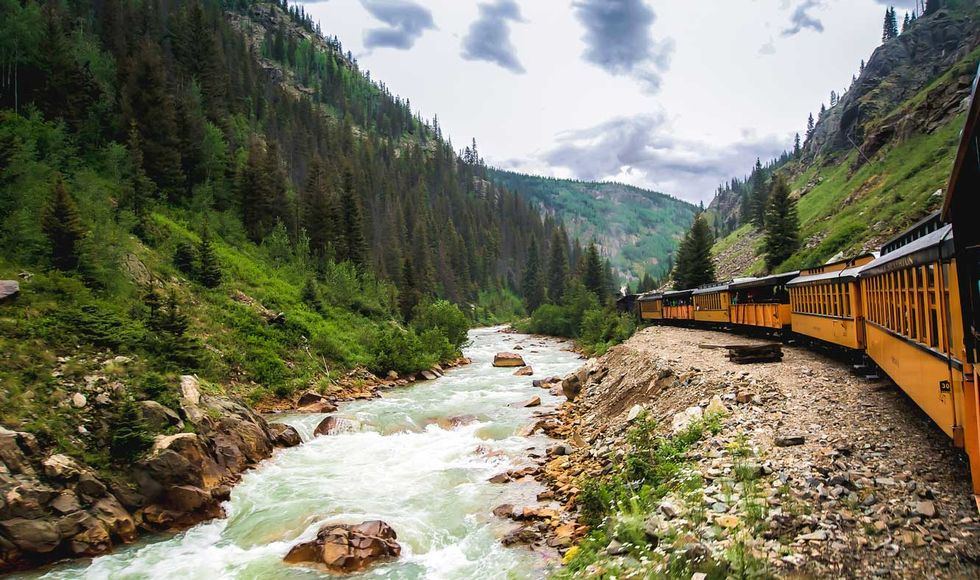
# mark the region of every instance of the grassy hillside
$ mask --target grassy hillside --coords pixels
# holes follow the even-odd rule
[[[564,221],[571,235],[585,242],[595,238],[620,275],[634,281],[647,273],[656,278],[665,273],[668,261],[694,216],[695,206],[664,194],[618,183],[598,183],[540,177],[499,170],[489,170],[489,179],[518,193],[541,206],[544,212]]]
[[[878,49],[864,73],[836,107],[828,110],[815,129],[813,141],[805,146],[801,155],[784,163],[776,171],[788,179],[797,202],[802,248],[775,270],[786,271],[818,265],[841,253],[848,255],[877,249],[882,242],[940,207],[965,117],[963,105],[980,58],[980,40],[975,32],[959,33],[946,43],[958,44],[958,50],[922,47],[935,36],[949,35],[949,28],[978,21],[976,8],[966,11],[943,12],[921,24],[911,42],[918,42],[919,58],[933,50],[935,58],[955,57],[945,67],[933,66],[933,76],[922,79],[921,68],[912,66],[899,44],[903,35]],[[716,242],[714,250],[720,276],[755,275],[766,273],[761,256],[761,234],[750,224],[743,224]],[[721,207],[737,207],[731,200],[716,200],[711,207],[724,220]],[[884,60],[889,64],[888,75],[869,70]],[[854,120],[857,110],[870,112],[858,127]],[[890,104],[897,93],[904,96],[896,105]],[[843,141],[847,146],[834,146]],[[913,91],[908,85],[920,87]]]

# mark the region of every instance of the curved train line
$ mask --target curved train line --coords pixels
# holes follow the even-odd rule
[[[974,497],[980,510],[980,399],[978,395],[978,361],[980,357],[980,131],[978,125],[980,102],[977,93],[978,70],[966,122],[941,210],[884,244],[879,251],[805,270],[757,278],[744,278],[692,289],[647,293],[620,300],[644,322],[669,322],[790,332],[866,354],[950,437],[954,445],[964,449],[969,459]]]

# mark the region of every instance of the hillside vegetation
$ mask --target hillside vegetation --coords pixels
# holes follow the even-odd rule
[[[436,124],[424,121],[382,85],[370,80],[335,40],[325,38],[301,10],[278,3],[198,1],[128,1],[41,3],[1,0],[0,5],[0,55],[5,72],[0,101],[0,279],[19,281],[20,294],[0,305],[0,424],[35,436],[45,450],[68,453],[101,470],[126,470],[159,432],[132,410],[135,403],[156,402],[178,414],[179,375],[197,373],[207,394],[240,396],[254,402],[287,399],[307,389],[330,394],[348,382],[369,379],[362,371],[409,374],[458,357],[468,324],[515,316],[522,308],[517,296],[532,238],[546,251],[558,228],[521,197],[487,182],[483,165],[458,158]],[[114,446],[111,440],[119,430],[135,434],[129,445]]]
[[[949,7],[916,19],[908,29],[876,49],[848,90],[820,115],[800,150],[787,154],[762,169],[764,181],[778,172],[789,181],[799,212],[801,249],[773,270],[786,271],[817,265],[841,253],[850,255],[875,249],[884,241],[940,207],[964,119],[966,101],[980,58],[980,11],[975,2],[949,2]],[[746,180],[723,188],[709,206],[709,214],[725,235],[717,241],[714,251],[720,277],[764,274],[761,233],[741,216],[743,197],[749,194],[754,175]]]
[[[695,206],[665,194],[619,183],[590,182],[542,177],[492,169],[488,175],[493,182],[516,192],[539,206],[543,212],[566,224],[570,236],[581,239],[584,244],[594,238],[604,254],[608,255],[617,274],[629,281],[641,280],[647,274],[656,280],[671,270],[671,257],[685,231],[690,224],[696,210]]]

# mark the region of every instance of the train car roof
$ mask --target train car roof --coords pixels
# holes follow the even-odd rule
[[[971,173],[970,165],[977,162],[970,153],[972,140],[976,138],[980,123],[980,99],[978,87],[980,83],[980,64],[974,78],[971,93],[971,101],[965,124],[948,184],[945,198],[941,213],[944,220],[950,220],[954,196],[961,197],[965,196],[976,195],[976,191],[970,191],[970,184],[964,183],[962,189],[959,185],[970,180],[960,178]],[[972,174],[976,175],[975,168]]]
[[[795,277],[786,283],[787,286],[797,286],[812,283],[816,283],[832,281],[843,282],[854,280],[861,270],[862,266],[851,267],[851,268]]]
[[[648,293],[643,293],[639,295],[636,299],[638,301],[650,301],[660,299],[663,297],[663,294],[659,292],[646,292]]]
[[[860,276],[873,275],[936,261],[941,258],[949,257],[953,254],[952,239],[952,225],[945,225],[939,229],[927,234],[876,259],[860,269]]]
[[[664,292],[663,297],[665,298],[686,297],[692,295],[693,290],[689,289],[683,290],[677,290]]]
[[[800,273],[807,276],[838,272],[849,268],[858,266],[869,262],[878,256],[874,251],[851,257],[828,262],[824,264],[810,268],[803,268]],[[860,264],[857,263],[866,259],[868,260]]]
[[[800,271],[794,271],[785,273],[777,274],[764,277],[752,278],[738,279],[731,284],[731,289],[740,289],[760,287],[782,285],[799,276]]]
[[[720,292],[729,290],[730,282],[725,282],[723,283],[717,283],[703,286],[693,290],[693,294],[697,295]]]

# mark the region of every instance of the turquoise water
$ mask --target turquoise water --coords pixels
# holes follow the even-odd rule
[[[464,351],[473,361],[437,380],[384,392],[384,398],[347,403],[335,414],[356,421],[355,431],[313,438],[312,431],[325,415],[282,415],[269,418],[295,426],[305,441],[301,446],[280,451],[244,476],[225,506],[228,517],[199,525],[174,536],[152,538],[85,563],[50,570],[44,578],[201,578],[309,578],[329,575],[311,568],[283,565],[281,559],[294,543],[311,539],[323,523],[381,519],[392,525],[402,546],[402,557],[354,576],[360,578],[530,578],[543,576],[549,563],[544,555],[521,548],[504,548],[498,539],[515,524],[495,518],[490,511],[499,504],[532,505],[540,486],[534,482],[494,485],[486,480],[497,473],[529,464],[528,453],[543,452],[549,441],[542,436],[518,437],[514,432],[531,422],[534,412],[557,405],[559,398],[531,385],[531,379],[568,373],[581,365],[576,355],[554,341],[482,329],[471,331],[472,344]],[[490,365],[494,354],[518,344],[525,346],[521,353],[535,371],[534,377],[513,377],[513,369],[496,369]],[[436,420],[472,414],[477,420],[452,429],[440,428]],[[533,396],[541,396],[543,407],[526,409],[520,404]]]

